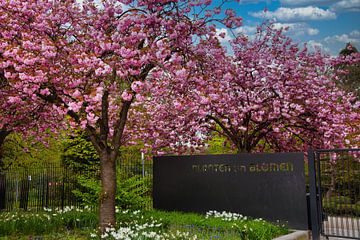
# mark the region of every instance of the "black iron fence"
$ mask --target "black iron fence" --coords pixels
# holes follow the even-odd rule
[[[144,158],[140,159],[127,159],[127,161],[122,161],[117,162],[118,172],[118,178],[120,182],[118,182],[118,188],[123,188],[122,191],[126,191],[128,197],[130,197],[129,201],[131,201],[131,195],[135,196],[134,197],[133,201],[142,201],[142,204],[134,204],[139,209],[150,210],[153,208],[152,189],[153,164],[152,160],[146,160]],[[135,199],[137,195],[140,199]]]
[[[317,150],[312,152],[314,161],[313,165],[315,176],[312,184],[316,187],[317,206],[312,205],[312,211],[315,212],[317,208],[319,234],[328,237],[340,237],[345,238],[360,239],[360,149],[335,149],[333,150]],[[315,196],[315,190],[313,190],[313,196]]]
[[[49,166],[45,168],[32,168],[8,170],[0,173],[0,209],[9,211],[11,210],[20,208],[25,210],[32,209],[39,210],[45,208],[51,208],[69,206],[76,206],[78,205],[75,197],[72,191],[75,187],[75,178],[70,169],[56,166]]]
[[[125,178],[127,178],[136,175],[143,177],[152,176],[153,174],[153,167],[152,160],[138,159],[134,159],[130,160],[124,161],[119,161],[117,162],[117,166],[120,171],[120,177]]]
[[[34,210],[42,210],[45,208],[63,208],[67,206],[83,207],[83,202],[75,195],[74,190],[85,189],[79,184],[78,177],[83,173],[80,171],[74,171],[70,168],[52,165],[44,167],[23,168],[9,169],[0,173],[0,210],[10,211],[15,209]],[[130,178],[146,179],[149,181],[136,181],[137,186],[125,186],[129,188],[124,190],[136,192],[135,188],[139,188],[148,195],[150,200],[143,204],[144,208],[148,209],[152,209],[152,200],[151,196],[152,188],[151,184],[152,170],[152,162],[135,159],[117,163],[119,181],[125,181]],[[89,176],[88,171],[85,175]],[[130,185],[133,182],[128,181]],[[139,183],[143,185],[139,187]]]

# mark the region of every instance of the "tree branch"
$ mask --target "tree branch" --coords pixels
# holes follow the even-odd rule
[[[207,114],[206,119],[210,119],[215,121],[222,129],[224,132],[238,148],[240,148],[243,146],[240,146],[241,144],[240,140],[239,142],[238,140],[226,127],[220,120],[215,117],[211,116],[212,115],[208,115]]]

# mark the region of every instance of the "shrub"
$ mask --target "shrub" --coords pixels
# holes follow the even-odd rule
[[[137,175],[124,179],[117,178],[116,206],[117,206],[123,209],[144,209],[151,204],[151,196],[150,192],[151,186],[151,179],[148,177],[144,177]],[[73,192],[81,201],[83,205],[93,206],[97,205],[101,190],[100,181],[95,179],[82,176],[78,176],[78,182],[81,187]]]
[[[76,190],[72,191],[82,205],[87,206],[97,206],[101,190],[99,168],[100,170],[100,163],[98,155],[85,133],[80,131],[74,136],[70,137],[64,141],[64,152],[62,155],[62,160],[64,165],[70,168],[77,174],[72,177],[76,177]],[[151,205],[151,181],[150,177],[144,177],[140,176],[138,171],[142,167],[136,167],[135,170],[128,171],[128,168],[125,169],[120,165],[125,163],[134,162],[133,160],[141,160],[140,145],[139,145],[119,149],[121,153],[117,163],[119,167],[117,170],[117,186],[116,205],[122,208],[136,209],[149,208]],[[140,165],[140,162],[135,163]]]
[[[335,205],[328,202],[324,202],[323,205],[324,212],[331,215],[340,215],[345,216],[343,215],[350,216],[360,216],[360,205],[356,204],[341,204]]]
[[[356,216],[360,216],[360,205],[356,204],[352,204],[352,200],[348,197],[342,196],[331,196],[333,197],[325,198],[324,197],[323,202],[322,206],[324,210],[327,214],[334,215],[341,215]]]
[[[352,202],[351,198],[344,196],[334,196],[326,198],[325,199],[324,197],[323,202],[327,204],[328,203],[332,205],[347,204],[351,204]]]

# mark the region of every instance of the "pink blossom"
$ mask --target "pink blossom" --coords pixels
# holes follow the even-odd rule
[[[40,94],[45,95],[45,96],[50,95],[50,92],[48,88],[44,88],[46,89],[41,89],[40,92]]]
[[[69,103],[68,104],[68,109],[73,111],[75,112],[79,112],[80,109],[82,105],[82,102],[77,103],[75,102],[71,102]]]
[[[124,91],[121,96],[123,100],[127,101],[131,101],[133,96],[132,94],[126,91]]]
[[[175,71],[175,76],[179,78],[184,79],[187,77],[187,70],[183,68],[182,69]]]

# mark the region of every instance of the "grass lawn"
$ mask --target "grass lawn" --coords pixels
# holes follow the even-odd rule
[[[98,223],[96,211],[71,208],[67,208],[62,211],[49,210],[41,212],[25,212],[21,211],[13,212],[4,212],[0,213],[0,240],[25,239],[94,239],[134,239],[139,240],[162,239],[166,240],[171,239],[181,239],[185,240],[196,239],[223,239],[230,240],[235,239],[264,240],[273,238],[287,233],[289,231],[284,227],[271,224],[261,219],[250,219],[239,214],[223,213],[212,211],[204,215],[189,213],[155,211],[139,211],[117,210],[117,225],[115,229],[110,229],[102,236],[97,235],[97,225]]]

